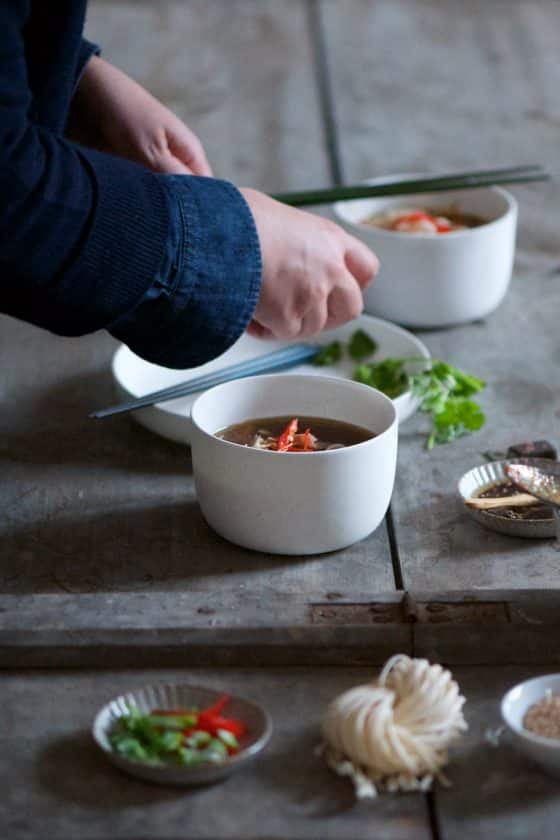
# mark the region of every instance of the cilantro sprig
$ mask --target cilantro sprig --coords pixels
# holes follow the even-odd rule
[[[484,424],[486,419],[481,407],[470,397],[486,388],[484,381],[448,363],[438,360],[427,361],[423,358],[387,358],[377,362],[363,362],[354,369],[354,380],[378,389],[393,399],[409,390],[420,400],[420,410],[430,416],[431,428],[426,441],[426,447],[430,450],[436,445],[448,443],[480,429]],[[377,350],[377,344],[361,330],[353,335],[347,348],[350,356],[356,360],[372,355]],[[428,367],[417,373],[409,373],[410,363],[422,363]],[[342,358],[342,348],[339,341],[337,346],[335,362]],[[329,344],[325,351],[334,346]],[[363,336],[370,342],[364,342]]]

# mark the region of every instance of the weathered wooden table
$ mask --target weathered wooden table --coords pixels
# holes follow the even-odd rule
[[[197,508],[187,450],[150,435],[127,418],[96,424],[86,419],[87,409],[112,401],[108,364],[116,344],[103,333],[77,340],[60,339],[4,317],[0,323],[2,413],[0,417],[0,663],[2,675],[0,836],[8,838],[151,838],[235,838],[239,840],[325,838],[557,838],[560,815],[559,786],[515,754],[507,743],[492,750],[483,733],[498,724],[498,701],[505,688],[522,678],[560,667],[560,555],[553,541],[522,541],[480,530],[455,504],[455,482],[488,449],[502,449],[516,440],[554,437],[560,414],[558,395],[560,264],[557,231],[558,186],[517,189],[521,210],[518,255],[512,288],[503,306],[486,322],[422,335],[434,355],[455,361],[487,379],[485,432],[428,454],[422,447],[423,418],[417,416],[402,428],[397,482],[388,526],[347,551],[310,559],[263,556],[229,546],[208,530]],[[538,161],[557,169],[560,122],[559,4],[553,0],[162,0],[158,3],[94,0],[87,29],[111,58],[187,118],[204,142],[217,174],[270,191],[356,180],[379,173]],[[331,775],[313,754],[319,714],[328,700],[345,687],[367,679],[388,656],[399,651],[447,662],[465,691],[470,729],[450,765],[451,789],[354,804],[348,783]],[[253,767],[222,785],[193,792],[154,788],[120,775],[97,754],[86,732],[97,707],[121,689],[162,678],[208,683],[249,694],[267,705],[277,728],[270,747]]]

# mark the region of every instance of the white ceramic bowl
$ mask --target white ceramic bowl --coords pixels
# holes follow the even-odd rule
[[[219,386],[201,395],[193,405],[191,443],[196,488],[202,512],[211,527],[228,540],[244,547],[270,553],[305,555],[340,549],[366,537],[381,524],[391,497],[395,474],[397,443],[397,412],[391,400],[377,390],[350,381],[313,375],[274,375],[235,381]],[[349,422],[370,429],[377,436],[363,443],[342,449],[317,453],[290,455],[253,449],[224,441],[214,436],[217,431],[244,420],[284,415],[308,415]]]
[[[524,728],[522,722],[525,714],[530,706],[544,698],[546,690],[551,690],[553,694],[560,694],[560,674],[556,673],[530,679],[515,686],[506,693],[502,700],[501,707],[501,712],[503,720],[513,737],[515,743],[519,750],[538,763],[551,774],[560,777],[560,740],[546,738],[530,732]]]
[[[266,353],[289,346],[289,342],[276,340],[264,342],[245,333],[225,354],[199,367],[186,370],[174,370],[152,364],[135,355],[127,346],[121,345],[113,357],[112,372],[119,400],[128,400],[187,381],[193,378],[215,372],[225,367],[259,357]],[[379,361],[387,357],[400,357],[431,358],[428,349],[417,337],[393,324],[367,315],[362,315],[357,319],[332,330],[325,331],[312,340],[324,345],[336,340],[346,344],[357,329],[362,329],[377,341],[379,348],[373,359]],[[198,395],[194,394],[133,412],[132,416],[142,425],[159,435],[182,444],[190,444],[191,432],[190,411]],[[356,363],[347,356],[335,365],[323,368],[307,364],[298,366],[290,372],[314,375],[325,375],[352,380]],[[419,401],[408,390],[394,399],[401,424],[416,411]]]
[[[336,203],[333,208],[337,219],[351,234],[360,238],[375,251],[381,262],[381,272],[365,293],[365,311],[407,326],[422,328],[447,326],[477,320],[490,314],[502,301],[510,282],[514,257],[518,205],[512,195],[498,187],[411,196],[356,200]],[[486,218],[487,223],[468,230],[433,236],[390,231],[375,228],[362,224],[363,219],[374,213],[400,207],[424,207],[435,210],[449,208],[451,204],[456,210]],[[382,183],[386,178],[368,180],[368,183]],[[414,176],[402,175],[402,179]]]

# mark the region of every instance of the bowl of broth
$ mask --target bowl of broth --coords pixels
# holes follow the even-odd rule
[[[287,374],[255,377],[226,383],[203,393],[192,406],[192,457],[197,495],[205,520],[219,535],[238,545],[261,552],[290,555],[316,554],[342,549],[368,536],[381,524],[390,501],[394,482],[397,447],[397,416],[393,401],[377,390],[354,382],[324,376]]]
[[[499,187],[339,202],[333,206],[337,221],[375,251],[381,262],[380,273],[364,294],[365,311],[407,326],[422,328],[449,326],[481,319],[496,309],[506,294],[511,278],[514,256],[517,219],[517,203],[511,194]],[[414,173],[390,177],[390,181],[423,175]],[[367,183],[381,183],[389,178],[370,179]]]

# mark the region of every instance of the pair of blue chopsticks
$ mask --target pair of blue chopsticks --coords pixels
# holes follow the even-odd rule
[[[127,412],[193,394],[232,380],[286,369],[313,360],[322,348],[306,344],[294,344],[271,353],[230,366],[209,374],[154,392],[133,400],[93,412],[88,417],[98,419]]]

